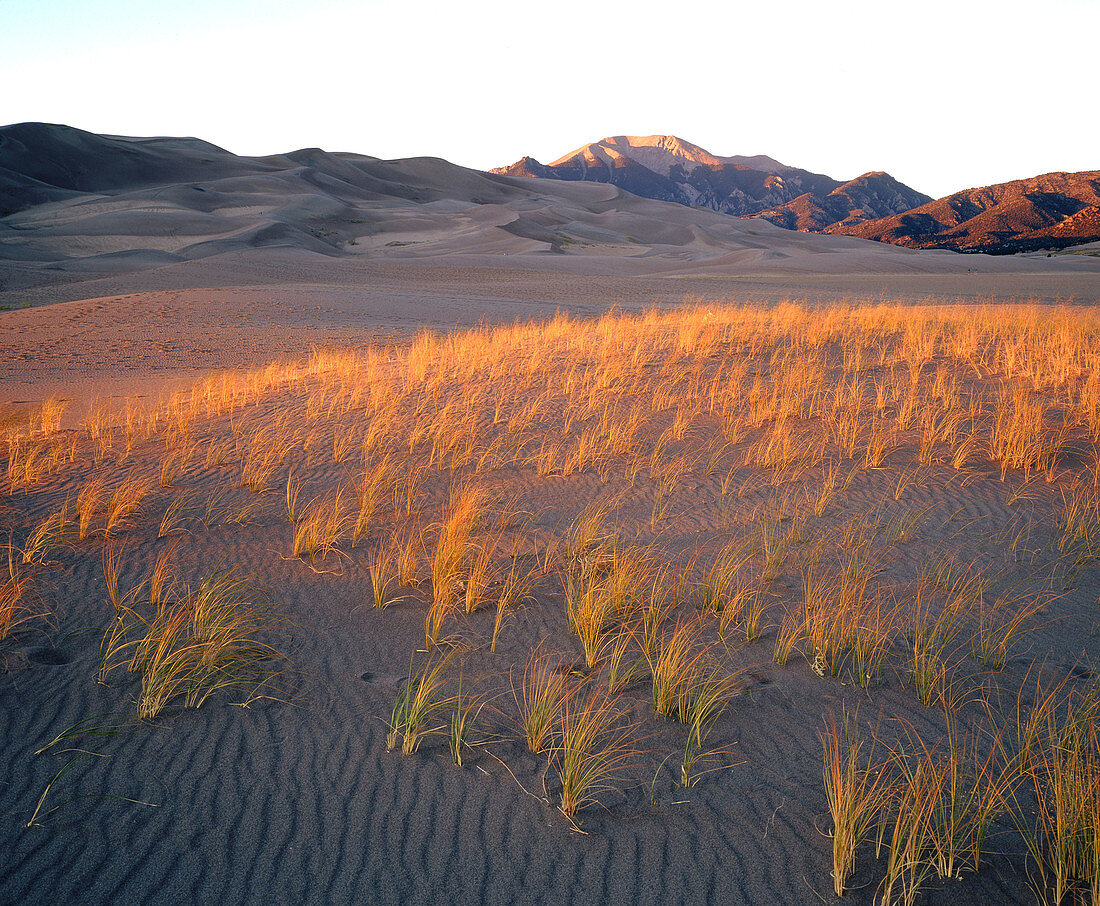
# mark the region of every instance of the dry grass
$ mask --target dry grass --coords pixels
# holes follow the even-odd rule
[[[1060,720],[1053,708],[1039,708],[1039,719],[1042,724],[1027,752],[1025,768],[1037,805],[1032,820],[1018,807],[1018,822],[1037,873],[1035,879],[1036,892],[1043,903],[1060,904],[1068,895],[1095,904],[1100,896],[1100,731],[1096,728],[1100,714],[1100,699],[1094,693],[1084,696],[1071,696]]]
[[[22,562],[26,564],[33,563],[44,563],[53,550],[64,543],[66,535],[70,522],[68,511],[68,501],[62,508],[46,517],[31,533],[26,540],[22,551]]]
[[[480,523],[485,517],[491,504],[491,497],[485,489],[475,485],[465,485],[452,490],[450,501],[437,528],[436,548],[431,563],[431,575],[433,595],[433,608],[442,609],[450,608],[462,590],[464,572],[468,565],[472,538]]]
[[[563,697],[561,704],[560,730],[555,739],[551,758],[555,762],[561,787],[559,809],[570,820],[587,804],[595,802],[598,793],[614,787],[621,773],[637,755],[634,724],[624,718],[616,698],[598,687],[591,687]]]
[[[347,535],[352,519],[346,499],[346,489],[342,486],[312,499],[304,509],[294,529],[292,555],[297,558],[307,554],[312,566],[318,556],[323,562],[336,549],[340,541]]]
[[[463,694],[460,677],[459,690],[454,699],[454,708],[450,725],[449,743],[453,763],[458,767],[462,766],[464,753],[470,746],[470,734],[485,704],[485,700],[480,696],[467,696]]]
[[[912,906],[918,893],[933,871],[932,863],[927,856],[930,850],[932,833],[932,815],[940,795],[940,778],[936,773],[935,765],[926,760],[921,760],[911,769],[903,760],[904,779],[898,783],[893,796],[894,821],[887,845],[888,856],[878,902],[883,906]]]
[[[613,613],[613,600],[602,584],[590,574],[577,576],[570,572],[564,578],[567,619],[571,632],[577,636],[584,653],[586,665],[590,669],[595,666],[603,649],[604,634]]]
[[[513,695],[519,708],[521,730],[528,749],[535,754],[542,753],[550,743],[552,732],[559,716],[563,701],[571,695],[568,679],[559,659],[535,650],[530,653],[525,664],[522,681],[518,693],[513,683]]]
[[[174,583],[175,554],[178,548],[178,541],[159,553],[153,570],[148,580],[150,604],[155,608],[159,608]],[[109,556],[105,547],[104,558],[104,572],[107,577],[109,592],[116,614],[120,611],[118,596],[118,574],[120,551],[113,556]]]
[[[971,642],[971,652],[984,668],[995,670],[1003,669],[1015,643],[1024,632],[1029,620],[1048,606],[1052,596],[1047,593],[1039,593],[1000,597],[991,602],[983,595],[973,609],[971,619],[973,630]]]
[[[186,518],[187,507],[192,497],[191,493],[185,490],[181,490],[173,496],[166,508],[157,532],[157,538],[164,538],[180,530],[181,524]]]
[[[971,588],[974,581],[971,577],[957,579],[951,590],[953,594],[937,613],[932,608],[931,597],[923,587],[919,588],[913,604],[909,622],[912,634],[909,678],[919,699],[926,705],[931,705],[936,700],[948,706],[951,664],[949,659],[953,653],[953,643],[963,628],[965,592]]]
[[[446,670],[450,661],[447,656],[433,662],[430,656],[422,671],[413,672],[411,658],[409,677],[400,690],[390,719],[387,749],[392,751],[400,738],[402,754],[409,755],[414,754],[425,736],[443,728],[431,725],[454,701],[443,694],[446,686]]]
[[[99,478],[91,481],[84,486],[77,498],[78,524],[78,540],[83,541],[90,536],[95,520],[105,495],[103,478]]]
[[[7,565],[6,574],[0,586],[0,641],[7,639],[22,625],[46,615],[46,611],[33,593],[34,587],[33,575],[23,569],[15,553],[15,549],[10,540],[7,549]]]
[[[389,457],[383,457],[378,463],[365,463],[362,478],[356,489],[357,506],[351,532],[351,538],[353,546],[361,540],[369,537],[371,523],[395,478],[393,460]]]
[[[303,484],[302,480],[294,477],[293,474],[288,474],[285,492],[285,510],[288,520],[292,525],[296,524],[296,517],[298,500],[302,489]]]
[[[116,614],[120,611],[121,605],[119,586],[119,576],[123,549],[109,542],[103,546],[102,563],[104,577],[108,593],[108,597]],[[164,581],[160,581],[157,586],[162,586]],[[154,575],[158,574],[161,570],[155,570]]]
[[[192,390],[148,406],[93,410],[79,432],[58,433],[55,407],[3,428],[11,533],[26,542],[8,571],[1,608],[25,618],[31,575],[99,552],[79,542],[139,528],[153,487],[176,489],[158,498],[161,536],[180,532],[189,498],[218,535],[269,530],[313,567],[336,556],[350,570],[367,566],[376,607],[391,603],[393,583],[418,588],[430,656],[395,704],[390,733],[409,752],[442,724],[448,698],[439,636],[453,618],[506,663],[527,661],[513,692],[528,748],[552,755],[562,784],[561,810],[573,815],[613,780],[637,745],[625,735],[624,698],[648,679],[655,712],[686,724],[679,782],[690,787],[739,680],[726,666],[732,639],[767,637],[769,612],[781,612],[772,657],[781,666],[798,650],[819,673],[873,689],[895,666],[925,704],[958,702],[956,690],[1009,681],[1039,609],[1056,606],[1054,582],[1087,579],[1100,561],[1100,344],[1095,313],[1062,307],[714,306],[577,320],[569,318],[421,338],[406,347],[361,352],[318,350],[306,361],[208,377]],[[825,731],[826,789],[834,819],[834,884],[845,889],[867,815],[877,810],[890,849],[881,900],[911,902],[927,878],[952,875],[980,849],[977,815],[992,811],[1002,777],[970,741],[915,742],[889,766],[875,764],[846,721]],[[226,614],[176,577],[170,550],[162,550],[142,592],[118,590],[119,549],[113,540],[103,564],[115,620],[104,637],[104,678],[124,662],[141,675],[143,716],[199,701],[221,681],[198,682],[195,653],[238,615],[239,650],[226,641],[225,682],[260,669],[267,631],[248,591],[222,589]],[[1059,822],[1083,823],[1087,804],[1073,778],[1093,771],[1087,734],[1050,729],[1055,708],[1021,717],[1015,772],[1031,780],[1049,815],[1032,825],[1032,850],[1048,899],[1085,891],[1088,848]],[[562,621],[561,599],[518,549],[534,550],[544,573],[561,577],[566,617],[585,660],[585,683],[531,641]],[[477,706],[465,696],[451,714],[452,757],[461,761]],[[535,517],[521,529],[494,514],[516,488]],[[283,486],[286,522],[243,491]],[[131,542],[127,568],[152,553]],[[534,601],[532,610],[503,631],[519,605]],[[937,544],[941,562],[917,573]],[[600,494],[578,513],[577,499]]]
[[[714,560],[699,585],[698,592],[698,610],[730,614],[724,622],[739,617],[742,603],[737,594],[740,589],[738,579],[749,558],[741,542],[732,542],[726,546]]]
[[[999,397],[990,433],[990,454],[992,459],[1000,463],[1002,480],[1010,469],[1022,469],[1026,481],[1031,472],[1045,468],[1055,451],[1052,441],[1045,433],[1046,407],[1040,397],[1016,393],[1005,393]]]
[[[834,893],[838,896],[844,896],[846,882],[854,868],[856,851],[871,828],[877,824],[890,795],[889,776],[883,765],[874,763],[873,746],[864,756],[858,728],[858,715],[851,719],[845,714],[840,729],[832,717],[821,737],[824,748],[824,784],[833,826],[832,836]]]
[[[466,614],[474,613],[487,598],[490,587],[496,579],[495,562],[500,541],[499,537],[488,537],[470,553],[468,571],[465,582],[464,599]]]
[[[393,602],[389,595],[389,590],[396,579],[394,557],[390,550],[380,549],[368,560],[368,568],[371,581],[372,591],[371,602],[374,608],[381,610]]]
[[[682,722],[687,722],[691,714],[693,694],[706,674],[711,647],[700,641],[701,630],[697,623],[682,621],[677,623],[672,632],[661,636],[656,641],[652,650],[644,650],[650,672],[652,683],[652,698],[655,714],[664,717],[676,715]]]
[[[506,616],[517,607],[530,600],[537,583],[534,571],[521,574],[517,558],[513,557],[509,571],[501,585],[496,603],[494,624],[490,648],[491,653],[496,653],[499,636]]]
[[[595,561],[599,559],[601,548],[608,538],[606,531],[606,522],[610,509],[610,503],[604,502],[590,502],[573,521],[566,532],[561,551],[567,563],[578,567],[584,572]]]
[[[1100,560],[1100,488],[1094,480],[1076,479],[1070,487],[1061,489],[1062,507],[1056,525],[1058,533],[1057,546],[1061,554],[1072,559],[1075,569]]]
[[[150,490],[151,483],[134,472],[130,472],[121,482],[107,500],[105,534],[111,536],[133,526],[133,520],[141,513],[141,505]]]
[[[742,687],[743,679],[740,671],[731,671],[720,665],[708,665],[694,674],[689,681],[689,686],[680,719],[689,728],[680,767],[680,784],[685,787],[693,786],[704,773],[697,770],[700,760],[715,753],[708,753],[704,745],[715,722]]]
[[[247,689],[246,702],[255,699],[272,678],[271,665],[284,657],[264,638],[283,625],[272,604],[257,595],[254,584],[234,571],[211,574],[195,586],[172,582],[169,589],[164,578],[156,579],[158,603],[152,618],[145,618],[125,600],[118,605],[111,626],[105,633],[99,679],[104,683],[117,666],[128,660],[127,671],[141,675],[136,714],[142,720],[156,718],[177,700],[186,708],[198,708],[214,693],[229,689]],[[155,573],[168,569],[159,562]]]

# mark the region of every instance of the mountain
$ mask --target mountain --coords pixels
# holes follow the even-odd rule
[[[609,183],[640,196],[767,221],[788,230],[853,236],[906,247],[1003,254],[1076,245],[1100,240],[1100,171],[1056,173],[960,192],[936,201],[878,170],[843,183],[826,176],[787,166],[767,156],[720,157],[672,135],[610,137],[582,147],[545,166],[530,156],[490,172],[520,177]]]
[[[1100,170],[1075,173],[1054,172],[1032,178],[963,191],[916,207],[906,212],[862,223],[836,225],[828,231],[914,248],[996,253],[1010,253],[1040,249],[1055,249],[1100,240]]]
[[[754,214],[784,205],[805,194],[826,195],[841,184],[830,177],[787,166],[765,155],[719,157],[675,136],[655,135],[651,136],[614,136],[586,145],[546,165],[526,156],[510,166],[495,168],[489,172],[503,175],[609,183],[641,196],[740,216]]]
[[[784,205],[761,212],[758,216],[784,228],[810,232],[840,232],[865,222],[902,213],[932,201],[931,197],[915,191],[884,172],[876,171],[865,174],[839,186],[824,196],[807,193]]]

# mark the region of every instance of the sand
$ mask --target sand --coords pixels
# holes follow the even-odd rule
[[[865,302],[1095,302],[1100,284],[1100,263],[1088,258],[1051,266],[1045,259],[1004,262],[981,255],[961,260],[993,269],[992,273],[968,273],[950,253],[913,253],[931,261],[930,271],[860,273],[861,258],[852,258],[852,273],[800,273],[719,267],[695,273],[651,274],[604,259],[585,259],[591,273],[568,271],[554,258],[528,258],[335,261],[298,252],[273,251],[262,254],[235,253],[150,271],[0,293],[0,303],[12,308],[0,314],[0,402],[38,402],[55,393],[73,401],[72,410],[82,414],[95,397],[147,395],[151,378],[158,387],[192,379],[203,369],[252,365],[279,358],[297,357],[314,345],[356,346],[407,340],[422,330],[446,330],[552,316],[556,311],[593,315],[615,308],[632,311],[713,301],[771,304],[791,300],[820,304],[849,300]]]
[[[57,546],[34,574],[52,615],[22,631],[4,648],[7,671],[0,694],[5,746],[3,901],[108,903],[145,901],[332,902],[803,903],[830,897],[829,822],[821,782],[821,730],[846,708],[895,742],[907,727],[932,740],[944,731],[943,710],[922,705],[904,679],[905,642],[897,639],[883,683],[865,692],[848,674],[818,677],[800,654],[780,668],[770,658],[780,615],[800,601],[801,563],[814,545],[806,539],[764,590],[772,612],[758,641],[728,644],[729,668],[743,670],[739,690],[708,738],[707,772],[688,788],[677,783],[676,759],[685,731],[674,721],[653,719],[646,681],[629,684],[620,705],[636,724],[636,763],[571,824],[556,809],[553,773],[519,741],[513,690],[529,652],[540,643],[572,664],[580,652],[565,623],[559,568],[551,568],[532,601],[508,616],[496,655],[487,651],[493,608],[448,619],[442,637],[458,650],[467,687],[490,698],[464,766],[452,765],[442,735],[432,735],[412,757],[386,751],[387,720],[412,656],[421,665],[429,588],[398,590],[403,597],[384,610],[371,609],[369,563],[381,538],[439,521],[450,492],[447,469],[411,476],[419,518],[382,517],[375,538],[322,558],[294,557],[281,491],[288,470],[307,482],[302,501],[356,476],[358,454],[336,463],[323,441],[279,465],[266,494],[239,487],[240,459],[231,450],[233,424],[245,439],[307,398],[293,384],[234,414],[197,422],[198,451],[168,489],[153,489],[141,514],[111,542],[121,554],[121,593],[138,586],[172,544],[180,580],[195,583],[214,566],[237,566],[269,589],[290,621],[273,639],[289,656],[272,687],[218,694],[197,710],[174,707],[149,722],[134,721],[135,680],[119,669],[106,687],[95,682],[102,632],[112,621],[101,561],[102,536]],[[960,474],[939,456],[927,475],[893,496],[905,469],[914,466],[916,436],[910,433],[882,469],[840,460],[853,483],[811,526],[810,535],[918,513],[920,528],[911,542],[879,545],[890,586],[902,590],[945,551],[1011,589],[1058,573],[1050,527],[1079,460],[1069,456],[1059,481],[1028,481],[979,458]],[[540,476],[533,468],[491,467],[478,480],[531,518],[509,536],[526,564],[543,559],[589,501],[610,502],[614,536],[637,545],[658,545],[664,559],[695,577],[733,539],[752,536],[786,486],[813,495],[821,480],[819,464],[772,485],[770,471],[742,463],[754,433],[709,472],[698,459],[663,505],[655,464],[630,477],[628,459]],[[961,653],[956,676],[968,693],[999,691],[1005,708],[1032,680],[1088,682],[1097,656],[1094,570],[1089,568],[1058,594],[1000,671],[983,671]],[[96,473],[115,483],[130,474],[158,474],[171,421],[155,438],[140,441],[120,464],[120,442],[97,468],[84,441],[76,464],[5,497],[5,519],[24,545],[34,525]],[[929,886],[929,902],[1030,902],[1020,848],[1006,817],[995,824],[981,872]],[[864,849],[848,899],[870,903],[882,870]],[[164,507],[181,491],[192,496],[184,521],[164,538],[156,537]],[[674,450],[704,452],[717,424],[704,418]],[[976,733],[990,730],[980,705],[957,708],[963,726]],[[1012,559],[1007,539],[1023,519],[1037,527]],[[44,754],[34,752],[80,720],[91,725]],[[228,440],[224,464],[203,463],[203,453]],[[669,413],[645,434],[647,447],[672,418]],[[200,512],[213,493],[217,512],[206,524]],[[24,827],[45,791],[44,809],[33,827]],[[363,426],[355,409],[339,423]]]

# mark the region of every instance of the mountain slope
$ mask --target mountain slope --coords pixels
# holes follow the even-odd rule
[[[1008,253],[1047,248],[1061,248],[1100,239],[1100,170],[1076,173],[1059,172],[961,192],[922,205],[904,213],[863,223],[835,225],[828,231],[914,248]]]
[[[784,165],[768,157],[719,157],[672,135],[611,137],[583,146],[546,165],[530,157],[490,172],[522,177],[609,183],[642,196],[735,215],[763,219],[789,230],[854,236],[907,247],[1003,254],[1045,248],[1060,248],[1100,240],[1100,172],[1056,173],[963,192],[936,201],[878,170],[844,183]]]
[[[758,216],[784,228],[811,232],[832,231],[833,226],[850,227],[867,221],[899,214],[931,201],[930,197],[911,189],[884,172],[878,171],[865,174],[839,186],[824,196],[807,193],[784,205],[762,212]]]
[[[736,215],[750,215],[785,204],[805,193],[826,194],[841,184],[826,176],[786,166],[764,155],[749,157],[719,157],[675,136],[656,135],[652,136],[614,136],[583,146],[545,166],[529,156],[511,165],[489,171],[497,174],[608,183],[645,197]]]

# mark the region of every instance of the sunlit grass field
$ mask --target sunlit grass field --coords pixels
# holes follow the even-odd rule
[[[1016,306],[790,306],[713,306],[489,327],[382,348],[314,351],[306,360],[208,376],[166,400],[67,412],[61,399],[4,415],[4,571],[0,594],[0,640],[46,630],[65,601],[65,564],[89,558],[102,563],[104,616],[97,681],[132,688],[134,718],[152,721],[184,708],[284,694],[295,634],[307,631],[281,603],[277,577],[290,568],[340,581],[359,566],[370,576],[362,607],[414,609],[424,626],[410,648],[409,676],[385,718],[394,757],[424,757],[424,740],[439,740],[454,761],[507,732],[547,764],[540,791],[574,827],[612,792],[667,772],[685,789],[737,762],[720,729],[759,664],[860,691],[858,710],[821,705],[822,799],[833,850],[832,889],[843,895],[858,853],[877,859],[877,901],[911,903],[926,885],[981,868],[990,827],[1008,828],[1022,844],[1019,870],[1044,902],[1100,901],[1100,691],[1090,665],[1043,677],[1031,665],[1075,656],[1055,649],[1075,633],[1095,631],[1100,514],[1100,320],[1089,308]],[[890,683],[935,715],[936,735],[874,723]],[[202,562],[203,537],[264,536],[231,562]]]

